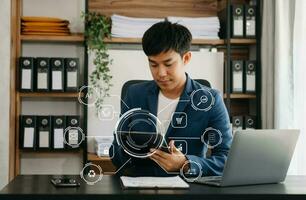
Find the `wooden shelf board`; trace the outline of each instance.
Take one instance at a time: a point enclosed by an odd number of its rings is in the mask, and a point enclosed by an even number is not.
[[[44,156],[62,154],[60,155],[69,154],[80,154],[84,152],[80,149],[76,150],[37,150],[37,151],[25,149],[19,149],[19,153],[22,154],[29,154],[34,155],[32,154],[38,155],[42,155]]]
[[[81,33],[73,33],[70,35],[65,36],[41,35],[22,35],[21,33],[20,39],[21,37],[21,41],[44,42],[84,42],[84,35]]]
[[[78,98],[79,96],[79,92],[28,92],[30,93],[22,92],[18,92],[17,94],[21,97],[47,97],[64,98]],[[83,96],[83,95],[84,94],[80,95]]]
[[[43,41],[48,42],[57,42],[55,41],[62,42],[84,42],[84,35],[81,33],[73,33],[73,34],[66,36],[62,36],[42,35],[22,35],[20,36],[22,41],[35,41],[39,42]],[[140,44],[142,40],[141,38],[121,38],[114,37],[112,38],[106,38],[104,39],[105,43],[117,43],[136,44]],[[214,45],[224,45],[227,43],[222,39],[193,39],[191,44]],[[256,39],[245,39],[241,38],[243,39],[230,39],[231,44],[243,44],[245,45],[256,44]]]
[[[118,38],[114,37],[112,38],[106,38],[103,40],[107,43],[121,43],[134,44],[132,43],[140,44],[141,42],[141,38]],[[212,40],[206,39],[193,39],[192,42],[192,44],[212,45],[224,45],[227,43],[223,40],[225,39],[216,39]],[[256,39],[230,39],[231,44],[236,45],[234,44],[240,45],[247,45],[256,44]]]
[[[88,153],[87,155],[88,161],[110,161],[111,160],[110,157],[106,156],[100,157],[97,155],[93,153]]]
[[[254,94],[230,94],[230,98],[233,99],[255,99],[256,97],[256,95]],[[226,96],[228,95],[224,94],[224,98],[228,97]]]
[[[256,39],[230,39],[230,43],[236,45],[234,44],[239,44],[237,45],[241,44],[244,45],[242,44],[247,45],[256,44]]]

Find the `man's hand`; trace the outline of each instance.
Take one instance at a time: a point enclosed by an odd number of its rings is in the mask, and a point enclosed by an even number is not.
[[[170,154],[158,149],[150,149],[151,152],[155,152],[150,156],[150,160],[151,159],[161,166],[162,168],[168,172],[175,172],[179,171],[187,160],[184,154],[175,147],[174,142],[172,139],[169,143],[170,151],[171,152]]]

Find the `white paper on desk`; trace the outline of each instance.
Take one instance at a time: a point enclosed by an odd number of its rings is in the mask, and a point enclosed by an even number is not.
[[[61,90],[63,89],[62,80],[62,72],[60,71],[52,71],[52,89],[55,90]]]
[[[125,188],[189,188],[189,184],[188,184],[182,179],[178,176],[170,177],[133,177],[121,176],[120,178],[122,183]]]
[[[62,129],[54,129],[54,144],[53,148],[56,149],[63,149],[64,147],[64,130]]]
[[[24,128],[24,132],[23,147],[28,148],[33,148],[34,146],[34,129],[33,127],[31,128]]]

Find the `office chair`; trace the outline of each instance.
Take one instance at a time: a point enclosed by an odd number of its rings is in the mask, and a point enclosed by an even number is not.
[[[124,98],[126,94],[126,92],[128,88],[129,87],[134,84],[143,82],[147,82],[150,80],[130,80],[126,82],[125,82],[122,88],[121,93],[121,98]],[[194,79],[194,80],[203,85],[207,87],[211,88],[211,84],[209,83],[210,82],[204,79]]]

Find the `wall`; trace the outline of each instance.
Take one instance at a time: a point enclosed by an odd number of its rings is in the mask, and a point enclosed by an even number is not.
[[[0,36],[1,40],[0,45],[0,65],[1,69],[0,78],[0,97],[1,95],[0,111],[1,115],[0,116],[0,190],[8,182],[9,146],[8,147],[9,141],[9,107],[10,103],[9,98],[9,90],[10,76],[9,72],[10,68],[10,8],[10,0],[2,0],[0,8]]]

